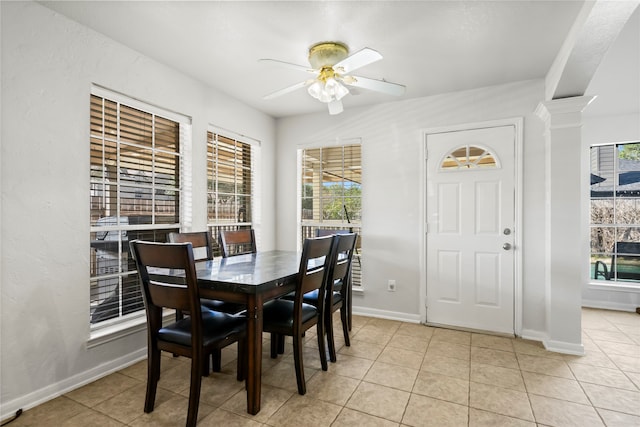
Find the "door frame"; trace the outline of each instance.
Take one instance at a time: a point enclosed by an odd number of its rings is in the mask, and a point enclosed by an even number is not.
[[[427,265],[426,261],[427,249],[427,199],[426,195],[427,183],[427,165],[426,148],[428,135],[434,134],[506,126],[514,126],[514,180],[514,188],[516,193],[514,199],[514,327],[515,336],[521,336],[522,330],[522,308],[523,304],[522,279],[522,269],[523,183],[523,117],[512,117],[503,119],[444,126],[423,129],[421,133],[423,137],[420,146],[420,188],[419,200],[422,217],[420,233],[420,302],[419,306],[421,323],[426,324],[427,308],[426,304],[427,286]]]

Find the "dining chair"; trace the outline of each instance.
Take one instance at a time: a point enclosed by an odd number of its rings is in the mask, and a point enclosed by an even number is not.
[[[220,244],[222,251],[222,256],[225,258],[232,256],[254,253],[257,251],[255,239],[255,234],[253,229],[242,229],[238,230],[220,230]]]
[[[154,410],[156,392],[160,375],[161,351],[165,351],[191,358],[190,390],[186,426],[196,426],[202,376],[209,376],[208,356],[214,351],[218,351],[233,343],[238,342],[237,378],[242,381],[246,375],[244,358],[239,356],[244,353],[246,337],[245,319],[225,313],[217,312],[201,308],[192,243],[156,243],[137,240],[130,242],[131,253],[136,263],[147,316],[148,355],[147,384],[144,412],[149,413]],[[184,271],[184,283],[164,282],[160,276],[152,276],[149,270],[154,268],[172,269]],[[189,312],[189,316],[163,327],[163,308],[178,309]]]
[[[333,237],[328,236],[314,239],[306,239],[304,243],[295,288],[295,296],[293,300],[281,298],[270,301],[264,304],[263,311],[263,331],[271,333],[271,358],[277,357],[279,347],[284,345],[284,336],[293,336],[293,353],[298,391],[300,395],[306,394],[306,385],[303,366],[303,333],[315,325],[317,330],[319,354],[323,370],[328,370],[325,345],[324,298],[330,259]],[[303,302],[304,294],[318,289],[318,305],[314,306]]]
[[[325,294],[325,327],[330,358],[331,362],[336,362],[336,351],[333,330],[333,313],[340,310],[340,315],[345,343],[346,346],[350,346],[348,322],[348,307],[347,303],[348,297],[348,281],[350,280],[352,261],[357,239],[357,233],[351,233],[349,234],[335,234],[331,254]],[[320,295],[317,289],[303,295],[303,303],[319,306],[319,299]]]
[[[171,243],[191,243],[193,247],[195,261],[213,260],[213,256],[211,236],[209,232],[205,231],[201,232],[173,232],[168,234],[168,241]],[[232,314],[237,314],[246,310],[246,306],[242,304],[218,300],[201,298],[201,305],[211,310]],[[212,355],[212,370],[215,372],[221,372],[221,351],[215,351]],[[176,320],[181,320],[184,316],[182,310],[176,310]]]
[[[345,301],[347,308],[347,322],[348,330],[351,331],[352,327],[352,292],[351,269],[347,280],[341,282],[334,287],[334,291],[340,291],[342,286],[347,286],[347,292],[343,293],[342,294],[345,299]],[[316,228],[316,237],[320,237],[324,236],[340,234],[349,234],[353,233],[353,230],[341,229],[336,229]],[[356,243],[357,245],[357,238]]]

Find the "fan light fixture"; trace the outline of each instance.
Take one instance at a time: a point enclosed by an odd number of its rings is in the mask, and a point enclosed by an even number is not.
[[[328,78],[315,81],[308,89],[308,94],[322,102],[327,103],[340,100],[349,93],[348,89],[333,78]]]
[[[341,100],[344,96],[348,94],[349,90],[336,79],[340,77],[333,68],[333,65],[348,57],[348,49],[346,45],[338,42],[323,42],[312,46],[309,50],[309,62],[314,69],[320,69],[319,74],[316,80],[308,87],[308,93],[313,97],[324,103],[328,103]]]
[[[352,86],[398,96],[404,94],[405,89],[403,85],[351,75],[352,71],[382,59],[382,54],[372,49],[366,47],[350,56],[348,47],[342,42],[321,42],[310,47],[308,57],[311,68],[272,59],[263,59],[263,61],[309,73],[315,74],[315,78],[303,81],[265,96],[264,99],[272,99],[306,86],[308,93],[314,98],[328,105],[330,115],[339,114],[344,110],[341,99],[351,92],[346,86]]]

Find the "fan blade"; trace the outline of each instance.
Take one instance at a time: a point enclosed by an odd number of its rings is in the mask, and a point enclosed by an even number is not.
[[[328,105],[329,114],[332,115],[340,114],[343,110],[343,105],[341,101],[339,100],[336,100],[329,102]]]
[[[369,48],[363,48],[363,49],[353,54],[332,66],[339,74],[346,74],[377,61],[383,58],[379,52]]]
[[[318,71],[311,68],[295,64],[277,60],[271,59],[258,59],[259,62],[277,66],[293,69],[300,71],[311,73],[315,73]]]
[[[385,81],[356,76],[345,76],[342,81],[347,85],[362,88],[396,96],[404,95],[406,87],[402,85]]]
[[[315,81],[315,79],[308,79],[310,80],[303,81],[293,85],[264,96],[262,99],[267,100],[275,98],[304,87],[309,85]]]

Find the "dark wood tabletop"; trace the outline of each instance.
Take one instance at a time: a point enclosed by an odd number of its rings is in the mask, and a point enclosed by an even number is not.
[[[263,293],[287,281],[295,278],[299,268],[300,254],[292,251],[267,251],[224,258],[217,258],[213,260],[196,263],[197,276],[201,290],[223,291],[228,290],[238,293]]]

